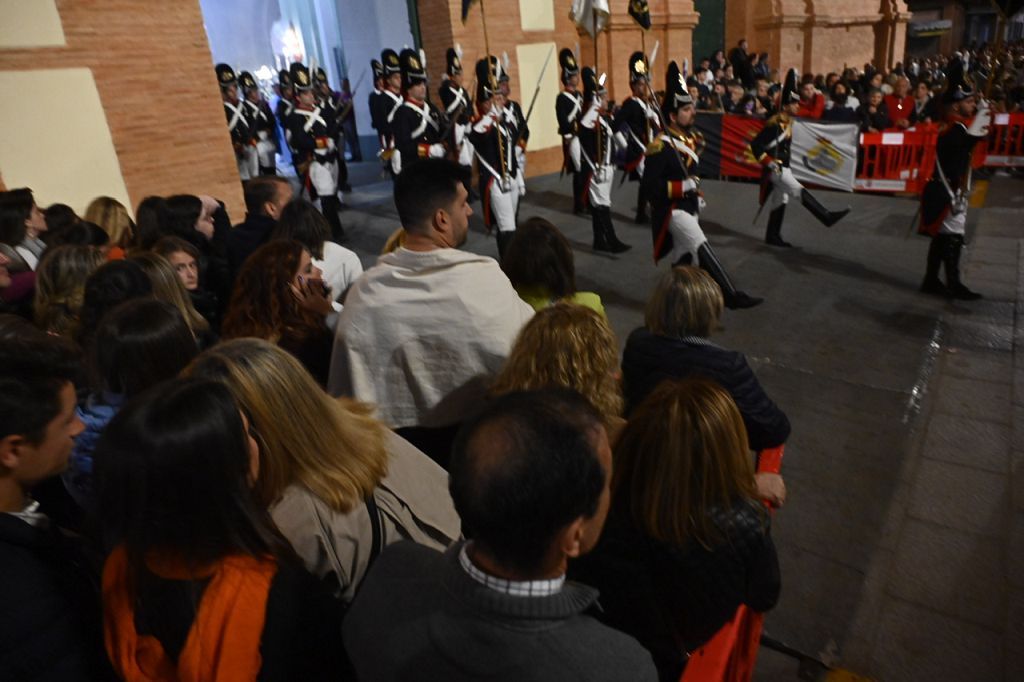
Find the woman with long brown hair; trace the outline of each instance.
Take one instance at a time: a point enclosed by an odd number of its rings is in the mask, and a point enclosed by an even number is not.
[[[318,383],[325,386],[333,347],[333,334],[327,324],[327,316],[332,312],[330,291],[324,287],[320,270],[313,265],[310,253],[300,243],[293,241],[272,241],[259,248],[247,258],[238,275],[221,329],[222,339],[249,337],[260,338],[280,346],[299,359]]]
[[[770,520],[761,502],[767,482],[773,486],[772,501],[779,506],[785,501],[785,489],[780,477],[761,483],[755,477],[742,418],[727,391],[705,378],[663,382],[634,411],[614,450],[611,511],[602,538],[592,554],[578,561],[573,569],[574,578],[600,589],[605,622],[636,637],[652,654],[662,680],[678,680],[689,653],[709,639],[744,604],[757,611],[767,611],[777,603],[780,587],[778,559],[770,534]]]

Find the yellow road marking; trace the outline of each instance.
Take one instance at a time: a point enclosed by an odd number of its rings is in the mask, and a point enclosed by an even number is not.
[[[969,203],[969,206],[973,208],[981,208],[984,206],[989,185],[989,180],[980,180],[975,183],[974,190],[971,195]]]

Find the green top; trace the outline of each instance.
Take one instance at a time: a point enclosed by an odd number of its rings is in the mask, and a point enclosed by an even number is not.
[[[556,302],[545,289],[525,288],[516,290],[520,298],[533,307],[535,311],[540,311]],[[573,295],[562,300],[589,308],[606,318],[605,310],[598,295],[592,292],[578,292]]]

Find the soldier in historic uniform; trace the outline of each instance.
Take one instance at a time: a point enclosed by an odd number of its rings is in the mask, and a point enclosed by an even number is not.
[[[791,197],[799,196],[803,205],[826,227],[830,227],[851,211],[849,207],[839,211],[829,211],[794,177],[790,167],[791,146],[793,119],[800,106],[799,80],[795,69],[789,69],[780,96],[780,111],[770,119],[748,146],[753,156],[763,167],[760,200],[762,205],[768,200],[770,214],[764,243],[774,246],[788,247],[792,245],[782,239],[781,233],[786,207]]]
[[[620,253],[632,248],[617,238],[611,218],[611,194],[615,169],[612,163],[615,142],[605,100],[606,90],[592,68],[584,67],[581,74],[584,87],[584,110],[578,121],[577,130],[581,163],[581,173],[584,177],[585,199],[590,208],[594,239],[593,250],[614,253]]]
[[[507,54],[503,54],[503,66],[499,79],[499,91],[504,98],[506,115],[509,119],[510,124],[517,128],[517,143],[514,147],[521,177],[525,179],[526,159],[526,149],[530,134],[528,124],[520,103],[510,98],[511,91],[508,58]],[[525,192],[525,180],[521,185],[521,197]]]
[[[294,91],[288,69],[281,69],[278,73],[278,99],[275,104],[274,111],[281,133],[281,137],[278,143],[280,152],[284,155],[290,156],[290,144],[288,138],[288,118],[294,108]],[[281,147],[280,142],[285,143]]]
[[[445,76],[439,89],[439,95],[442,105],[445,120],[449,128],[448,137],[445,141],[453,152],[457,161],[464,169],[468,177],[471,173],[473,158],[473,147],[468,138],[473,113],[471,96],[463,85],[463,79],[461,57],[461,49],[457,46],[446,51],[446,69]]]
[[[664,99],[662,106],[665,128],[647,149],[641,190],[651,203],[652,211],[651,221],[655,262],[667,257],[672,265],[697,265],[709,273],[722,289],[725,305],[731,309],[749,308],[760,304],[763,299],[750,296],[736,288],[712,249],[699,223],[699,213],[705,203],[699,189],[701,180],[695,173],[705,143],[702,134],[693,126],[696,114],[695,104],[675,61],[668,66]]]
[[[393,168],[393,158],[395,149],[394,138],[392,127],[395,117],[403,102],[402,89],[402,73],[401,64],[398,53],[390,49],[384,49],[381,54],[381,60],[383,75],[383,88],[380,96],[377,100],[377,111],[376,116],[379,125],[378,132],[381,138],[381,149],[380,158],[387,172],[393,176],[398,173]]]
[[[504,106],[505,102],[498,85],[500,68],[498,60],[493,57],[479,60],[476,65],[476,103],[478,114],[472,125],[470,137],[478,164],[481,200],[483,209],[483,219],[489,231],[495,227],[499,255],[503,255],[506,247],[514,234],[522,184],[522,177],[515,151],[516,129]]]
[[[320,199],[321,211],[331,226],[333,242],[342,241],[344,234],[339,216],[337,149],[329,117],[318,104],[311,76],[306,66],[300,63],[292,63],[290,70],[291,79],[296,92],[296,104],[288,119],[289,141],[296,169],[303,186],[309,193],[311,200]]]
[[[384,81],[384,72],[383,67],[380,61],[373,59],[371,62],[371,70],[373,81],[373,87],[368,96],[368,107],[371,119],[371,126],[374,130],[377,136],[382,148],[381,133],[382,126],[380,118],[380,108],[379,99],[383,97]]]
[[[648,63],[646,56],[640,51],[631,54],[629,61],[631,96],[624,101],[614,117],[613,127],[620,147],[625,149],[623,168],[628,174],[630,180],[641,181],[644,170],[646,148],[660,131],[660,121],[656,107],[648,101],[650,94]],[[649,220],[646,209],[647,202],[642,192],[638,190],[636,217],[636,223],[645,223]]]
[[[348,182],[348,170],[346,161],[344,157],[344,132],[342,128],[342,119],[345,113],[342,109],[340,93],[333,90],[330,86],[326,72],[322,67],[317,67],[314,76],[314,91],[325,118],[328,122],[331,136],[335,141],[337,152],[337,160],[339,172],[338,179],[339,189],[343,192],[351,192],[351,187]]]
[[[962,60],[956,58],[949,64],[947,87],[943,95],[945,110],[936,145],[936,163],[934,173],[922,193],[920,233],[932,237],[927,257],[926,275],[921,287],[922,292],[964,300],[976,300],[983,296],[965,287],[960,278],[959,264],[965,236],[966,215],[971,187],[971,160],[974,146],[988,135],[991,117],[987,102],[978,103],[979,97],[964,80]],[[946,281],[945,286],[938,276],[941,265],[945,265]]]
[[[583,111],[583,98],[577,90],[579,81],[579,67],[571,49],[565,48],[558,54],[563,88],[556,100],[556,113],[558,124],[558,133],[562,136],[563,156],[563,172],[572,174],[573,210],[574,214],[582,214],[586,211],[585,190],[585,176],[581,163],[578,133],[578,121]]]
[[[238,82],[235,72],[228,64],[216,64],[215,70],[221,91],[222,101],[241,180],[247,180],[258,175],[258,160],[255,144],[255,132],[246,111],[246,107],[238,95]]]
[[[427,75],[421,63],[420,57],[413,49],[404,49],[400,56],[402,84],[405,95],[404,100],[391,119],[391,127],[394,143],[394,153],[392,157],[392,169],[396,175],[400,173],[402,168],[421,158],[440,158],[446,156],[447,150],[441,139],[443,129],[441,115],[437,108],[426,99],[427,91]]]
[[[247,114],[255,134],[255,144],[258,161],[258,170],[260,175],[276,175],[277,131],[274,114],[271,110],[269,104],[263,97],[257,82],[253,75],[249,72],[242,72],[239,76],[239,80],[242,90]]]

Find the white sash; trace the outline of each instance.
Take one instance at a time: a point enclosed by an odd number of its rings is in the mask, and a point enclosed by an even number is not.
[[[318,121],[326,127],[326,122],[320,115],[321,108],[318,105],[314,110],[310,111],[302,109],[296,109],[295,112],[307,118],[306,122],[303,125],[303,130],[308,133],[316,122]]]
[[[229,131],[233,132],[236,127],[243,116],[242,106],[240,105],[236,107],[228,102],[223,102],[225,107],[232,112],[232,117],[229,123]]]

